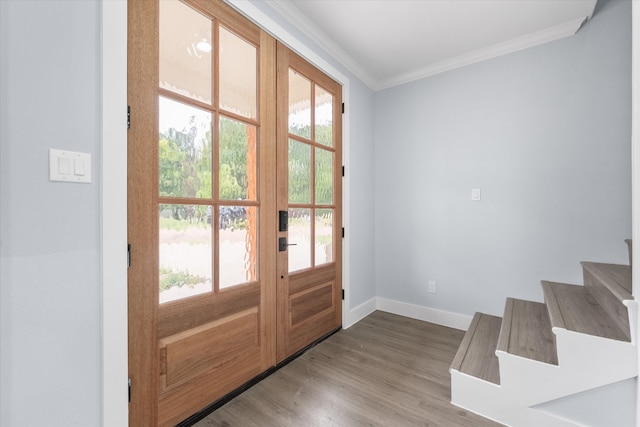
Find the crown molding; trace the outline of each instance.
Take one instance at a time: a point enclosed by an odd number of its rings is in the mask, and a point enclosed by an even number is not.
[[[516,38],[474,51],[405,73],[377,82],[373,88],[376,91],[382,90],[428,77],[448,71],[522,50],[574,35],[589,17],[585,17]]]
[[[266,0],[266,3],[270,6],[298,29],[310,38],[371,89],[374,89],[376,85],[376,79],[357,62],[328,35],[324,32],[312,21],[297,8],[292,4],[291,0]]]
[[[587,16],[510,40],[480,49],[423,67],[380,80],[376,79],[336,42],[296,7],[291,0],[266,0],[266,3],[284,18],[316,43],[342,65],[350,71],[365,84],[374,91],[379,91],[480,62],[574,35],[591,16]]]

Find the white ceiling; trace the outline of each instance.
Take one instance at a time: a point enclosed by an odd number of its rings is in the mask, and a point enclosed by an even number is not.
[[[270,5],[334,56],[352,72],[373,89],[377,90],[393,86],[487,59],[572,35],[592,16],[597,0],[267,0]]]

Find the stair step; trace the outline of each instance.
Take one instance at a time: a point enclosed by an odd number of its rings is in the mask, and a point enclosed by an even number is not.
[[[584,279],[584,284],[587,289],[622,330],[629,330],[629,320],[627,307],[623,303],[623,301],[632,299],[631,291],[632,275],[631,267],[626,265],[607,264],[588,262],[582,262]]]
[[[632,239],[625,239],[625,243],[626,242],[628,246],[629,258],[629,265],[632,266],[632,259],[633,261],[632,252]]]
[[[536,302],[507,298],[497,349],[508,353],[550,364],[558,365],[558,361],[555,337],[552,331],[548,310],[545,304]]]
[[[453,361],[450,369],[458,371],[484,380],[496,384],[500,384],[498,359],[495,353],[502,321],[500,317],[493,316],[476,312]]]
[[[542,281],[542,285],[552,327],[561,328],[581,333],[622,341],[630,342],[630,335],[628,323],[626,329],[621,327],[598,302],[585,286],[565,284]]]
[[[631,294],[632,288],[632,271],[631,266],[614,264],[610,264],[590,262],[582,262],[583,269],[589,273],[603,285],[609,289],[611,293],[617,297],[620,301],[633,299]],[[584,284],[587,285],[586,279]]]

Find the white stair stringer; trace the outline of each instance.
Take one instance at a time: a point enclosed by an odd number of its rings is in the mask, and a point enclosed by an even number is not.
[[[526,406],[531,406],[637,376],[637,352],[635,344],[575,332],[559,328],[553,328],[558,354],[558,365],[549,364],[507,353],[503,351],[496,351],[499,361],[501,386],[513,401],[517,401]]]
[[[583,427],[581,424],[532,408],[515,399],[500,386],[452,369],[451,374],[451,403],[464,409],[492,420],[509,426],[536,427]]]

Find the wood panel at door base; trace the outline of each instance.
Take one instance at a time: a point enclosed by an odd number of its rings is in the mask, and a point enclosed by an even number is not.
[[[259,351],[258,322],[258,307],[212,322],[166,338],[159,341],[161,358],[161,366],[165,368],[161,373],[161,392],[167,391],[210,370],[214,369],[237,357],[242,358],[244,352],[254,352]]]
[[[158,417],[160,421],[159,426],[174,426],[185,419],[259,375],[264,371],[260,366],[260,352],[256,350],[252,352],[245,352],[217,368],[195,378],[179,387],[160,396],[158,407]]]
[[[310,289],[294,294],[290,296],[290,328],[295,328],[302,325],[306,322],[312,321],[321,314],[332,308],[333,302],[333,290],[334,282],[330,281],[317,285]]]

